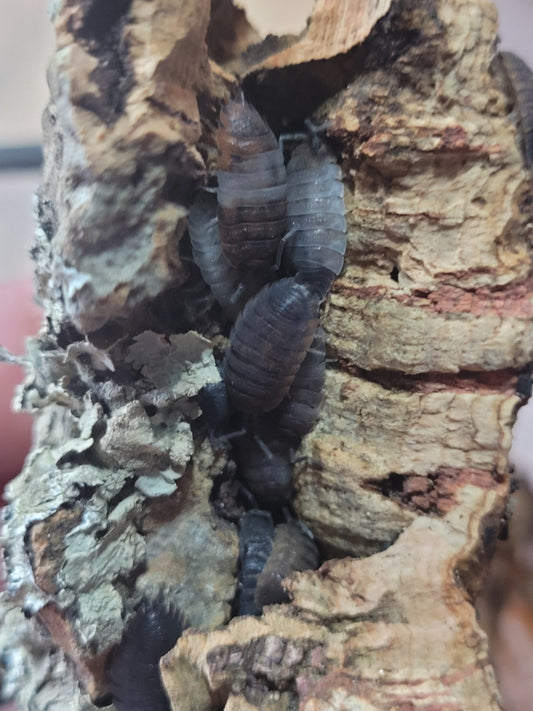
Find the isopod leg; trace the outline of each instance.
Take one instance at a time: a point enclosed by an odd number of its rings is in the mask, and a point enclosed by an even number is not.
[[[296,223],[289,231],[286,235],[283,236],[279,242],[276,254],[276,258],[274,270],[279,271],[281,264],[283,253],[285,246],[288,241],[298,230],[300,226]]]
[[[289,143],[307,141],[309,137],[308,133],[304,132],[294,132],[290,133],[284,133],[279,136],[279,144],[283,153],[285,149],[285,143]]]
[[[247,434],[247,430],[244,428],[241,429],[230,433],[225,433],[221,435],[218,439],[222,441],[230,441],[234,439],[236,439],[243,436]]]
[[[249,508],[254,509],[258,509],[259,505],[257,500],[255,496],[242,482],[238,482],[238,489],[241,494],[248,504]]]
[[[231,304],[236,304],[243,294],[245,290],[245,285],[241,282],[233,293],[229,300]]]
[[[324,142],[322,138],[320,138],[319,133],[325,133],[331,125],[331,121],[326,121],[318,125],[314,124],[311,119],[307,118],[304,123],[309,133],[310,143],[311,147],[313,151],[317,152]]]

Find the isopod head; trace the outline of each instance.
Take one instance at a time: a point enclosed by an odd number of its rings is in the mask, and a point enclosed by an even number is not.
[[[289,501],[292,491],[293,467],[290,448],[288,443],[275,437],[275,431],[271,433],[264,430],[255,435],[248,434],[236,440],[234,446],[238,468],[239,478],[261,506],[269,508],[281,508]]]

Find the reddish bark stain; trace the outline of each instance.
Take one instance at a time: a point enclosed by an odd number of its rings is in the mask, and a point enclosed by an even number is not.
[[[516,391],[518,376],[516,372],[511,369],[504,369],[496,371],[480,372],[474,374],[467,372],[456,374],[442,373],[431,373],[415,376],[417,385],[417,391],[425,394],[444,390],[459,392],[474,392],[479,395],[496,394],[504,394],[513,395]]]
[[[469,148],[466,131],[460,126],[457,125],[452,127],[447,127],[443,130],[439,145],[439,149],[446,151],[453,151],[464,150]]]
[[[450,512],[457,505],[456,495],[459,490],[466,486],[474,486],[488,491],[499,488],[502,480],[490,471],[471,468],[464,468],[441,467],[426,477],[415,476],[411,477],[405,477],[400,497],[403,503],[413,509],[425,512],[431,512],[444,515]]]
[[[443,129],[433,128],[411,127],[411,134],[412,140],[408,146],[397,146],[396,130],[385,122],[380,121],[379,117],[374,117],[372,124],[374,129],[371,135],[365,135],[360,131],[362,140],[361,151],[364,155],[373,156],[384,155],[399,147],[403,152],[412,154],[421,153],[470,154],[498,154],[502,152],[502,145],[496,144],[472,143],[472,138],[463,127],[459,125],[444,127]],[[427,144],[428,139],[434,140]]]
[[[381,286],[360,286],[352,284],[340,278],[333,282],[330,293],[348,297],[354,297],[360,299],[369,299],[377,297],[380,297],[379,300],[387,295],[387,290]]]
[[[425,298],[409,295],[394,297],[396,301],[405,305],[424,308],[437,313],[466,313],[475,317],[491,315],[503,318],[514,317],[528,319],[533,315],[533,311],[531,291],[533,284],[531,279],[521,284],[508,287],[505,291],[499,290],[491,290],[485,286],[473,291],[466,291],[454,286],[445,285],[433,292],[429,292]]]
[[[442,286],[437,291],[429,293],[427,297],[428,304],[430,310],[439,313],[468,313],[475,316],[491,315],[506,319],[511,317],[529,319],[533,314],[533,301],[532,297],[533,277],[524,282],[507,286],[505,289],[490,289],[486,287],[481,287],[473,291],[466,291],[453,286]]]
[[[444,285],[433,291],[414,290],[410,293],[389,291],[381,286],[357,286],[340,279],[333,283],[332,293],[359,299],[380,301],[385,298],[409,307],[423,309],[436,313],[451,314],[468,314],[473,317],[486,316],[496,316],[500,318],[513,318],[530,319],[533,315],[533,275],[525,281],[491,289],[486,286],[471,290],[462,289],[456,286]]]
[[[353,375],[357,378],[368,379],[387,388],[394,388],[424,395],[437,392],[447,391],[451,393],[474,393],[479,396],[492,395],[504,395],[508,397],[517,396],[518,403],[517,387],[519,375],[516,370],[509,368],[495,371],[475,372],[465,371],[458,373],[441,373],[434,371],[417,374],[409,374],[381,369],[374,369],[371,373],[351,363],[346,358],[339,358],[338,363],[343,372]],[[340,391],[341,401],[351,398],[352,389],[358,385],[343,384]]]

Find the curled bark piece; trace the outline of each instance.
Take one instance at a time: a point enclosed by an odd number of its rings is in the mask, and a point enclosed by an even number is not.
[[[276,68],[318,60],[327,59],[346,52],[364,41],[368,36],[378,20],[386,14],[394,0],[377,0],[373,3],[366,0],[318,0],[314,5],[306,28],[291,46],[272,55],[261,64],[261,68]]]

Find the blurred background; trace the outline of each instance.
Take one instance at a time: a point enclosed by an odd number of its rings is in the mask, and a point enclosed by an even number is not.
[[[41,315],[32,297],[32,267],[29,255],[34,233],[33,196],[39,182],[38,156],[41,137],[40,118],[48,97],[46,82],[46,67],[53,50],[53,31],[47,16],[47,2],[43,0],[19,0],[15,3],[3,3],[0,27],[0,301],[0,343],[16,354],[23,354],[25,337],[38,331]],[[513,497],[514,512],[509,529],[509,539],[501,543],[492,565],[490,577],[485,595],[479,606],[482,621],[491,638],[492,655],[507,711],[529,711],[533,706],[533,498],[533,402],[520,410],[510,457],[522,484]],[[30,416],[11,412],[14,385],[22,379],[22,372],[18,367],[0,363],[0,492],[3,482],[19,473],[30,444]],[[249,19],[261,33],[298,33],[303,27],[314,0],[268,0],[236,0],[246,9]],[[533,23],[533,0],[495,0],[500,16],[501,48],[513,51],[533,66],[533,43],[530,36]]]
[[[40,116],[47,101],[46,67],[53,48],[53,31],[46,12],[47,3],[43,0],[19,0],[15,3],[3,3],[0,27],[0,301],[0,344],[17,354],[24,352],[24,337],[39,330],[40,313],[32,298],[32,267],[29,256],[34,231],[33,196],[39,181],[39,169],[36,165],[41,138]],[[11,409],[14,385],[22,379],[22,370],[15,366],[0,363],[0,492],[2,482],[14,475],[20,470],[30,439],[30,416],[25,414],[14,414]],[[10,168],[23,163],[30,165],[23,169]]]

